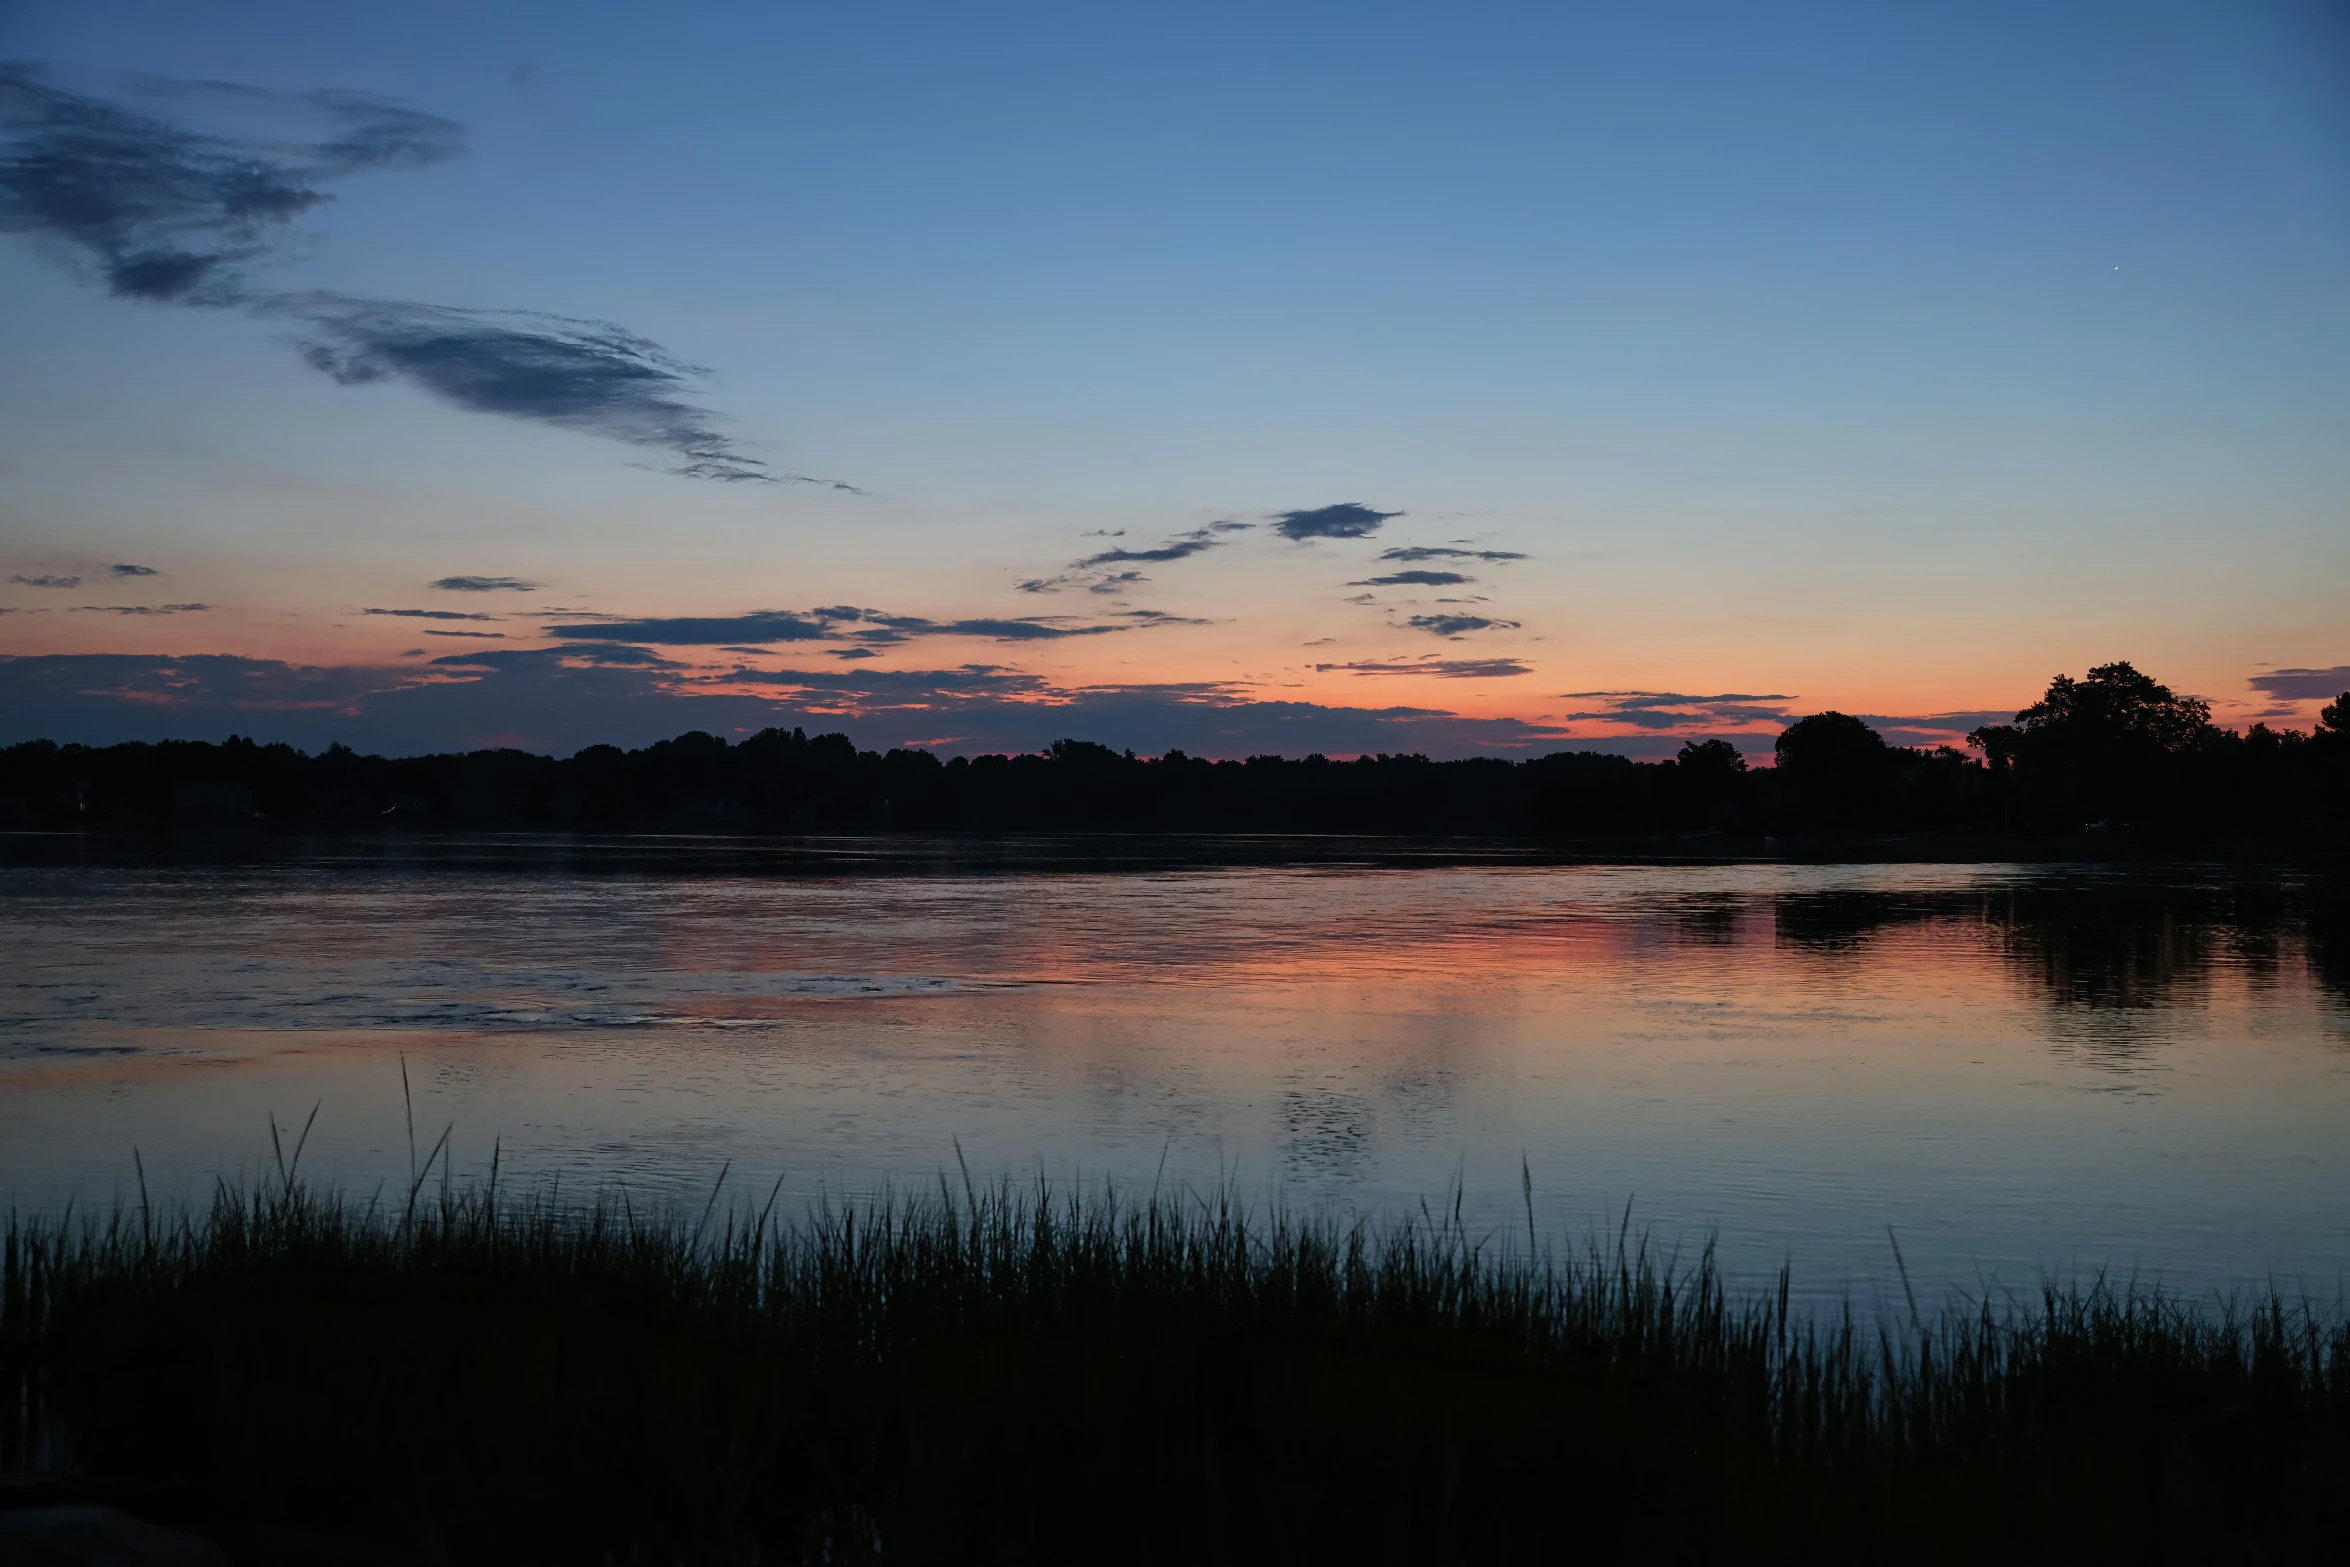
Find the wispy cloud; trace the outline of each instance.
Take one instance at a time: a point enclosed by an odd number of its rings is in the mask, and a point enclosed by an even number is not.
[[[73,589],[81,586],[84,579],[78,576],[38,575],[13,575],[9,580],[12,584],[51,589]]]
[[[429,586],[444,591],[477,592],[509,591],[526,592],[540,591],[543,584],[509,576],[485,576],[459,575],[436,579]]]
[[[428,629],[421,634],[434,637],[482,639],[506,639],[506,633],[500,633]]]
[[[1410,570],[1346,583],[1350,586],[1375,587],[1412,585],[1425,586],[1450,586],[1472,583],[1476,579],[1455,572],[1428,570]]]
[[[676,617],[560,624],[545,627],[546,634],[570,640],[713,646],[754,642],[820,641],[834,634],[828,622],[783,612],[756,612],[725,617]]]
[[[1115,548],[1072,562],[1071,570],[1084,570],[1104,565],[1123,563],[1168,563],[1188,558],[1218,546],[1232,533],[1250,530],[1254,525],[1231,521],[1218,521],[1181,535],[1159,547],[1139,550]]]
[[[90,605],[74,606],[79,611],[100,612],[131,616],[155,616],[208,611],[212,606],[199,602],[187,602],[152,606],[142,605]]]
[[[1102,568],[1134,564],[1165,564],[1187,559],[1229,542],[1229,535],[1254,529],[1254,524],[1219,520],[1177,536],[1158,547],[1146,549],[1113,548],[1073,561],[1062,572],[1048,577],[1026,579],[1014,584],[1020,592],[1049,593],[1074,584],[1084,584],[1090,592],[1103,595],[1122,592],[1151,580],[1138,571],[1108,572]],[[1122,530],[1097,536],[1119,537]]]
[[[721,678],[728,683],[745,682],[862,699],[883,698],[894,704],[918,699],[961,698],[976,694],[998,696],[1031,694],[1045,690],[1048,684],[1042,677],[997,665],[970,664],[946,670],[739,670]]]
[[[497,670],[541,669],[559,667],[588,667],[672,670],[684,667],[677,661],[667,659],[647,648],[635,646],[569,646],[541,649],[487,650],[451,653],[431,660],[435,666]]]
[[[1708,695],[1693,695],[1662,692],[1627,691],[1582,691],[1561,694],[1565,700],[1605,700],[1620,704],[1634,704],[1647,706],[1700,705],[1730,702],[1739,703],[1792,701],[1793,697],[1787,694],[1765,693],[1727,693]]]
[[[652,341],[613,324],[524,311],[488,311],[317,292],[279,297],[267,309],[303,323],[299,349],[311,365],[345,386],[400,379],[462,409],[537,422],[669,454],[679,460],[668,471],[682,476],[733,482],[802,482],[853,490],[844,482],[768,472],[764,461],[747,455],[717,430],[712,413],[687,399],[690,385],[707,372],[680,361]]]
[[[2247,683],[2254,689],[2279,700],[2298,701],[2333,698],[2350,689],[2350,665],[2338,665],[2325,668],[2283,668],[2252,675]]]
[[[1394,547],[1382,551],[1376,558],[1382,562],[1409,563],[1444,560],[1449,561],[1473,560],[1488,563],[1501,563],[1526,559],[1527,555],[1517,552],[1439,547]]]
[[[1513,658],[1473,659],[1424,658],[1386,661],[1369,660],[1338,664],[1318,664],[1312,667],[1318,672],[1341,672],[1364,676],[1430,676],[1459,679],[1507,678],[1532,673],[1531,666]]]
[[[1038,642],[1097,636],[1154,624],[1205,624],[1157,611],[1124,611],[1108,622],[1084,622],[1068,616],[985,617],[939,620],[850,606],[826,606],[803,612],[763,611],[734,616],[605,620],[547,626],[547,634],[571,640],[723,647],[729,644],[842,640],[885,645],[932,637],[963,636],[1006,642]]]
[[[1291,540],[1302,541],[1320,538],[1352,539],[1366,537],[1378,530],[1385,521],[1405,514],[1401,511],[1381,512],[1355,502],[1344,502],[1315,508],[1275,513],[1273,520],[1274,531]]]
[[[1454,640],[1469,632],[1500,629],[1519,629],[1520,622],[1467,614],[1412,615],[1406,623],[1412,628]]]
[[[1145,624],[1164,625],[1203,626],[1216,623],[1211,619],[1200,617],[1187,617],[1155,609],[1127,609],[1116,612],[1122,617]]]
[[[1109,624],[1071,624],[1060,618],[1033,617],[1016,619],[972,618],[946,622],[919,622],[921,634],[974,636],[1009,642],[1056,640],[1105,634],[1130,629],[1124,626]],[[893,625],[893,629],[908,629],[902,625]]]
[[[1570,721],[1607,721],[1652,731],[1690,729],[1752,723],[1786,724],[1796,716],[1778,707],[1761,705],[1792,701],[1787,694],[1763,693],[1694,694],[1636,691],[1585,691],[1564,694],[1566,700],[1598,702],[1600,706],[1563,715]]]
[[[117,297],[213,308],[238,308],[297,324],[296,343],[306,362],[346,386],[396,379],[462,409],[540,423],[663,453],[673,474],[728,482],[811,483],[854,492],[846,482],[775,471],[719,431],[717,416],[694,400],[692,387],[707,375],[646,338],[609,323],[524,311],[494,311],[321,292],[283,292],[256,286],[254,268],[286,253],[299,217],[333,198],[321,187],[355,172],[436,164],[464,150],[463,129],[449,120],[363,93],[325,91],[290,96],[216,82],[148,81],[149,97],[193,113],[263,121],[268,134],[229,135],[194,128],[57,86],[37,65],[0,65],[0,231],[32,236],[92,267]]]
[[[108,569],[110,574],[117,578],[131,578],[150,577],[160,574],[155,568],[129,563],[114,563]]]
[[[501,618],[492,614],[406,608],[371,608],[362,608],[361,614],[368,616],[437,620],[442,621],[493,621]]]
[[[110,292],[125,298],[213,305],[249,302],[244,268],[287,243],[294,220],[332,198],[321,186],[357,172],[422,167],[456,156],[464,147],[463,130],[451,121],[370,95],[330,90],[289,96],[224,83],[149,81],[149,97],[201,112],[263,121],[273,136],[209,134],[59,87],[36,64],[0,64],[0,229],[56,241],[93,263]]]

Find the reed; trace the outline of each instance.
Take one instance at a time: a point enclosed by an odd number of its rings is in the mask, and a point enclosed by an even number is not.
[[[2350,1332],[2337,1315],[2271,1298],[2254,1309],[2095,1285],[1875,1322],[1792,1313],[1787,1291],[1733,1292],[1708,1253],[1675,1263],[1624,1230],[1553,1251],[1471,1235],[1454,1205],[1371,1226],[1247,1205],[1228,1193],[1149,1196],[940,1180],[936,1194],[816,1207],[784,1223],[766,1202],[647,1213],[620,1190],[589,1200],[446,1178],[361,1202],[281,1171],[278,1181],[218,1193],[202,1211],[11,1220],[0,1297],[0,1467],[213,1535],[242,1562],[1444,1562],[2075,1557],[2215,1561],[2317,1560],[2350,1537]]]

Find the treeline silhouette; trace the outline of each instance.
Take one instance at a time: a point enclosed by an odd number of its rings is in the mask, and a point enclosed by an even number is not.
[[[2350,825],[2350,692],[2326,707],[2314,732],[2218,728],[2204,705],[2119,662],[2056,681],[2011,723],[1976,730],[1967,749],[1895,747],[1859,719],[1833,711],[1804,717],[1777,736],[1774,767],[1753,769],[1726,739],[1690,740],[1673,759],[1645,763],[1595,751],[1565,751],[1523,761],[1483,758],[1439,762],[1417,755],[1208,761],[1175,750],[1155,759],[1068,739],[1039,754],[941,759],[923,750],[858,751],[846,736],[771,728],[737,743],[696,731],[631,752],[599,744],[563,760],[510,749],[386,759],[335,745],[316,755],[257,741],[132,743],[100,748],[30,741],[0,750],[0,825],[21,829],[260,825],[326,831],[373,825],[772,832],[963,831],[1104,831],[1522,835],[1589,839],[1806,837],[1971,830],[2068,832],[2097,827],[2157,840],[2340,832]]]

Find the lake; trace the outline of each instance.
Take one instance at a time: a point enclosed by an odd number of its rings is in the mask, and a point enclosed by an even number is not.
[[[270,1118],[295,1129],[318,1107],[302,1168],[365,1195],[408,1174],[403,1062],[421,1145],[448,1134],[456,1172],[594,1186],[700,1207],[719,1175],[747,1202],[781,1179],[785,1205],[959,1182],[957,1143],[973,1174],[1203,1190],[1225,1181],[1258,1200],[1376,1215],[1453,1201],[1501,1242],[1524,1243],[1523,1169],[1546,1236],[1639,1230],[1686,1255],[1712,1234],[1741,1278],[1789,1265],[1805,1301],[1884,1301],[1897,1239],[1920,1294],[2012,1289],[2100,1272],[2199,1290],[2279,1286],[2338,1301],[2350,1276],[2350,929],[2338,877],[2205,866],[1557,864],[1508,848],[1330,842],[1030,842],[396,839],[280,845],[204,858],[26,837],[0,869],[0,1196],[24,1209],[136,1200],[135,1148],[155,1201],[186,1201],[270,1166]]]

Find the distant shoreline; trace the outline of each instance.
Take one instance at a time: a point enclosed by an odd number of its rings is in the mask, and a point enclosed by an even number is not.
[[[261,825],[157,826],[108,829],[0,829],[0,865],[231,863],[392,851],[405,863],[455,868],[489,862],[610,861],[635,865],[787,867],[796,860],[825,870],[951,868],[1012,873],[1042,869],[1274,865],[1342,867],[1876,865],[1906,864],[2327,869],[2350,865],[2350,839],[2337,834],[2178,846],[2138,841],[2124,834],[1896,834],[1820,839],[1727,840],[1719,833],[1597,842],[1535,836],[1118,830],[593,832],[496,825],[465,829],[413,826],[326,830]]]
[[[709,836],[1138,834],[1512,840],[1600,858],[2015,859],[2203,856],[2298,859],[2341,856],[2350,846],[2350,692],[2324,708],[2313,731],[2218,728],[2207,707],[2120,663],[2053,680],[2043,701],[1968,736],[1969,748],[1893,746],[1859,718],[1831,711],[1794,719],[1775,739],[1772,767],[1755,769],[1728,739],[1688,737],[1672,758],[1646,763],[1594,749],[1436,761],[1422,755],[1192,757],[1174,749],[1152,758],[1073,738],[1021,755],[941,756],[920,746],[860,752],[847,736],[771,728],[738,740],[694,731],[632,751],[596,744],[562,759],[511,748],[387,758],[335,746],[315,754],[243,738],[88,747],[33,740],[0,748],[0,829],[147,832],[168,829],[554,831]]]

